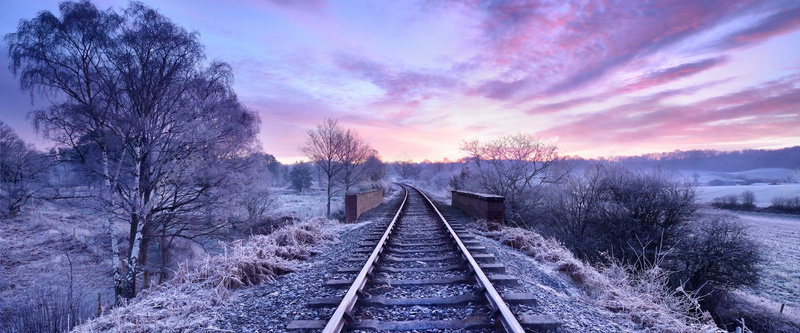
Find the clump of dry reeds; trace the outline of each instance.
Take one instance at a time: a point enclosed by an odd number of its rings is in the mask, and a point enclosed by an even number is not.
[[[223,246],[223,253],[205,257],[203,261],[190,267],[189,263],[181,264],[173,279],[158,287],[145,290],[127,305],[115,308],[107,315],[98,318],[76,329],[77,332],[99,332],[111,330],[117,332],[177,332],[218,330],[212,326],[218,316],[213,309],[229,300],[232,289],[274,281],[278,276],[296,270],[302,260],[308,259],[318,246],[336,241],[336,234],[331,227],[333,222],[320,218],[316,218],[286,226],[268,235],[253,235],[246,240]]]

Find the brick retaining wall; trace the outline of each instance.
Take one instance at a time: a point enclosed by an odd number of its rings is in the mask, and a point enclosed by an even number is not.
[[[349,194],[345,195],[345,222],[348,223],[356,222],[359,216],[365,212],[380,205],[383,201],[383,190],[379,189],[369,191],[356,194]]]
[[[472,216],[479,219],[485,219],[488,221],[498,222],[502,223],[504,219],[504,197],[495,195],[469,192],[463,191],[452,191],[452,206],[458,208]]]

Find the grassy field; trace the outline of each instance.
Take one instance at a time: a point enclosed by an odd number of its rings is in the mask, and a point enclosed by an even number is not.
[[[302,220],[313,217],[326,216],[326,195],[323,189],[312,188],[300,193],[292,189],[275,187],[270,190],[275,197],[275,201],[267,214],[274,217],[289,216],[293,216]],[[343,214],[344,206],[344,194],[336,194],[331,201],[331,213],[335,216],[337,212]]]
[[[715,179],[726,180],[748,180],[751,182],[765,182],[770,183],[774,182],[789,183],[796,183],[800,182],[800,170],[787,169],[783,168],[761,168],[746,171],[730,172],[702,170],[680,170],[678,175],[689,180],[694,182],[694,175],[698,176],[697,181],[701,184],[705,184]]]
[[[714,198],[730,195],[739,195],[746,191],[752,191],[756,196],[756,205],[760,207],[765,207],[770,206],[772,199],[778,197],[786,198],[800,196],[800,184],[781,184],[779,185],[752,185],[730,186],[698,186],[698,195],[701,201],[707,203],[712,202]]]
[[[764,267],[763,279],[756,288],[750,292],[775,303],[774,307],[779,307],[781,303],[787,303],[785,312],[800,318],[800,216],[745,212],[737,214],[745,224],[749,226],[751,235],[758,240],[763,243],[768,261]]]

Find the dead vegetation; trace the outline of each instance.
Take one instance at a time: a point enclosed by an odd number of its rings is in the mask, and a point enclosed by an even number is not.
[[[631,321],[649,329],[661,332],[718,332],[716,326],[708,313],[700,312],[696,297],[681,290],[675,291],[668,287],[667,274],[656,265],[644,270],[634,270],[615,261],[605,265],[594,267],[583,261],[577,259],[568,249],[552,238],[545,238],[533,231],[519,228],[504,227],[479,220],[476,232],[490,238],[494,239],[507,246],[517,249],[541,262],[548,264],[571,279],[573,283],[580,287],[591,301],[609,310],[626,315]]]
[[[192,267],[187,264],[180,265],[173,279],[165,284],[144,291],[127,305],[112,309],[109,313],[75,329],[74,332],[152,332],[217,331],[213,324],[217,318],[214,308],[231,300],[231,290],[273,281],[279,276],[298,269],[301,261],[309,258],[315,251],[316,246],[333,243],[336,239],[336,234],[331,227],[334,222],[326,219],[316,218],[286,226],[269,235],[254,235],[244,241],[238,241],[226,246],[223,253],[207,257],[200,263]]]

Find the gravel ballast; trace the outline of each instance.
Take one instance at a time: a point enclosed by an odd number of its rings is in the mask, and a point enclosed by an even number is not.
[[[342,297],[346,290],[342,288],[329,287],[324,285],[330,279],[353,278],[353,274],[336,273],[337,268],[359,266],[364,263],[348,263],[347,259],[358,255],[352,254],[368,235],[377,231],[377,227],[389,222],[401,198],[397,193],[377,208],[362,215],[357,224],[338,226],[339,243],[322,248],[298,271],[280,277],[273,283],[235,291],[232,301],[218,310],[217,329],[235,332],[287,332],[286,327],[292,320],[326,320],[334,311],[333,307],[314,308],[306,306],[311,298]],[[553,269],[517,251],[482,236],[475,236],[478,241],[506,267],[506,273],[519,279],[520,286],[496,288],[501,292],[530,293],[538,299],[538,306],[512,305],[512,310],[527,314],[543,314],[555,316],[562,322],[562,332],[638,332],[642,330],[622,316],[594,305],[582,291]],[[406,307],[398,307],[390,309],[367,307],[357,311],[368,318],[441,319],[456,313],[484,314],[487,310],[484,305],[477,304],[457,309],[445,307],[437,309]],[[367,293],[377,292],[379,288],[383,297],[404,297],[408,295],[423,293],[442,297],[475,293],[475,288],[470,285],[455,284],[439,286],[434,290],[427,286],[368,286]],[[468,226],[472,219],[449,206],[443,206],[459,222]],[[464,273],[455,271],[442,276],[459,275]],[[393,275],[413,278],[415,274]],[[403,263],[394,267],[408,267]]]

